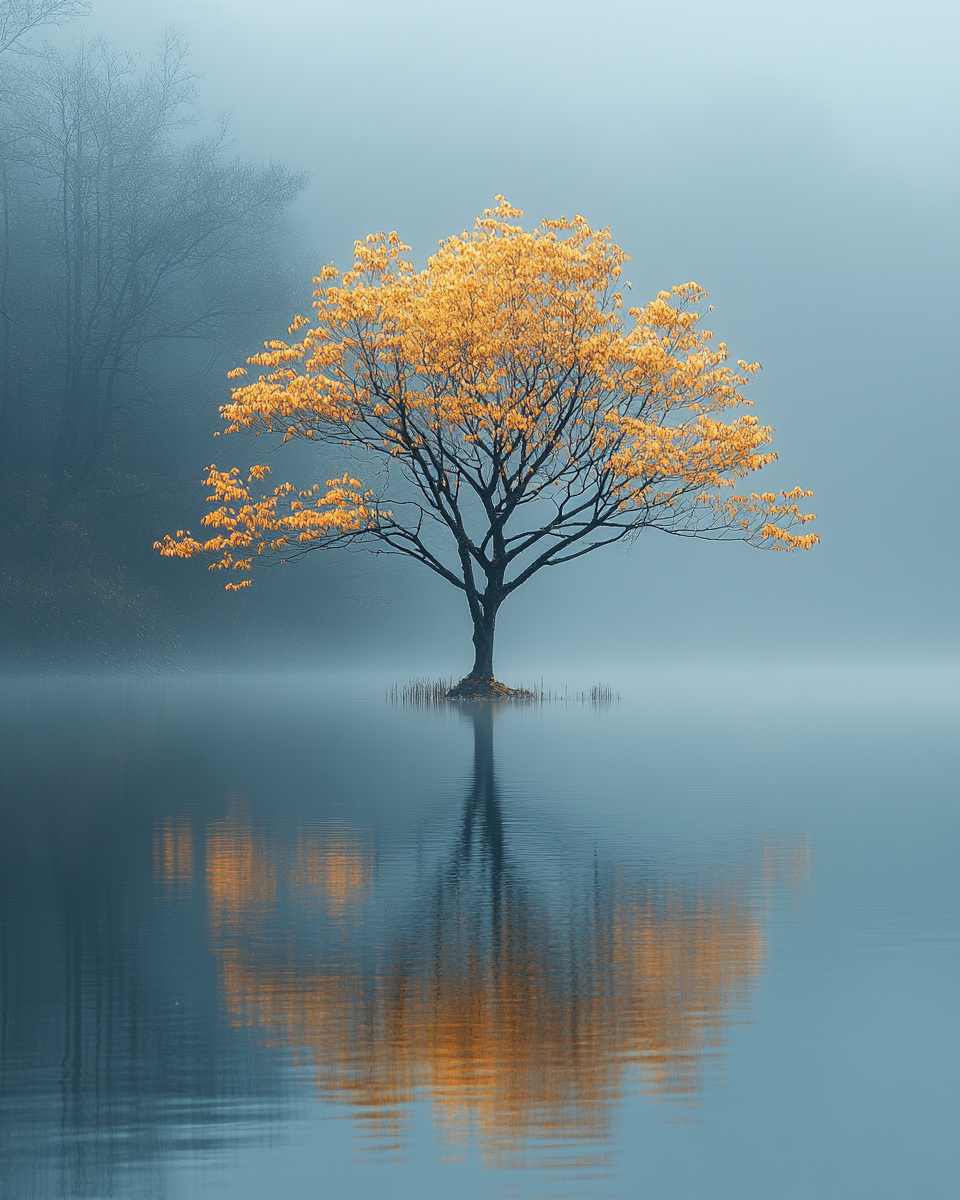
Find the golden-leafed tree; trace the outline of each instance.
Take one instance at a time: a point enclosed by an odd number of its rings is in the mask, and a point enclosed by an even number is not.
[[[286,482],[267,495],[253,494],[269,468],[208,470],[213,508],[203,519],[215,535],[201,540],[183,531],[156,544],[168,556],[212,555],[212,567],[247,573],[257,558],[291,560],[317,548],[359,544],[412,557],[465,594],[473,623],[474,666],[453,692],[462,696],[507,692],[493,678],[493,652],[496,617],[504,600],[537,573],[653,528],[684,536],[737,539],[782,550],[810,547],[818,537],[794,530],[815,519],[798,505],[811,492],[738,492],[738,482],[772,461],[770,428],[738,409],[751,403],[742,393],[757,363],[729,365],[727,347],[701,326],[706,293],[693,282],[662,293],[644,307],[624,309],[619,287],[625,252],[582,218],[547,220],[530,233],[517,222],[523,214],[500,197],[467,234],[449,238],[419,273],[403,256],[409,248],[394,233],[373,235],[357,245],[353,269],[343,274],[327,266],[316,281],[314,321],[298,316],[289,331],[300,340],[270,343],[248,363],[265,371],[236,387],[222,411],[227,430],[312,440],[352,451],[363,467],[302,491]],[[228,588],[249,587],[250,579],[233,576]]]

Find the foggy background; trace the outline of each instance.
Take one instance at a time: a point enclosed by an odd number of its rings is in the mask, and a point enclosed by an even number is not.
[[[229,113],[227,159],[281,164],[311,179],[236,260],[234,320],[203,345],[166,342],[152,395],[167,397],[141,409],[138,443],[118,441],[108,450],[135,476],[150,467],[154,500],[134,505],[97,481],[97,564],[61,521],[56,551],[38,549],[38,530],[23,519],[4,550],[6,642],[17,671],[43,664],[237,665],[255,663],[379,666],[460,676],[471,662],[466,605],[456,591],[411,563],[365,555],[314,555],[307,563],[274,571],[247,593],[224,595],[220,579],[197,563],[160,561],[149,547],[154,537],[198,524],[201,468],[270,461],[275,476],[306,485],[330,473],[299,449],[269,457],[240,438],[211,441],[228,388],[224,372],[310,307],[310,279],[323,262],[349,265],[354,239],[396,228],[421,266],[441,238],[462,231],[499,192],[525,211],[524,224],[579,211],[629,252],[634,304],[691,278],[708,289],[715,310],[708,324],[736,357],[763,362],[751,393],[761,422],[774,424],[779,461],[758,478],[764,489],[812,487],[822,545],[794,556],[645,534],[630,551],[613,549],[536,577],[505,605],[498,622],[497,674],[511,683],[565,663],[603,668],[675,660],[927,658],[956,652],[958,391],[956,376],[958,9],[950,3],[786,3],[409,4],[164,0],[143,11],[119,0],[97,0],[85,17],[32,37],[65,48],[103,33],[117,49],[150,58],[163,27],[176,27],[189,46],[202,122],[175,134],[183,140],[213,133]],[[72,553],[96,579],[124,580],[89,603],[63,581]],[[24,440],[12,489],[22,505],[26,456],[44,473],[43,437]]]

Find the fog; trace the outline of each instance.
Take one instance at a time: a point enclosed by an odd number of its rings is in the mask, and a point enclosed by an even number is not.
[[[525,223],[579,211],[627,250],[634,303],[691,278],[711,292],[711,326],[736,357],[763,362],[753,395],[760,419],[774,424],[779,461],[763,473],[764,488],[812,487],[821,545],[789,556],[646,533],[628,552],[615,549],[537,577],[506,604],[498,626],[498,674],[676,660],[928,658],[956,652],[958,395],[955,376],[958,156],[957,9],[945,3],[690,4],[356,4],[163,1],[147,8],[99,0],[84,19],[39,35],[62,47],[103,33],[115,47],[148,57],[163,26],[178,28],[189,47],[205,131],[229,113],[230,152],[251,163],[280,162],[311,174],[281,235],[288,264],[267,301],[247,296],[248,317],[218,343],[218,359],[205,375],[181,358],[193,400],[172,435],[156,424],[151,437],[177,439],[176,497],[151,515],[157,538],[201,511],[200,470],[213,456],[221,467],[253,462],[253,449],[238,438],[212,444],[226,368],[269,336],[283,336],[289,315],[309,308],[310,278],[324,261],[347,265],[355,238],[396,228],[421,264],[440,239],[463,229],[500,193],[525,211]],[[176,604],[136,638],[136,661],[177,666],[186,629],[216,629],[221,662],[309,654],[318,665],[377,665],[459,674],[469,666],[469,620],[460,594],[416,567],[381,557],[336,554],[273,573],[248,595],[226,597],[197,563],[150,563],[146,521],[139,522],[119,556],[137,562],[154,595],[178,588]],[[298,448],[290,457],[292,478],[304,483],[330,475]],[[102,640],[70,661],[117,663]],[[196,636],[184,661],[202,661],[204,636]],[[177,390],[175,357],[165,364],[167,387]],[[281,476],[284,454],[269,461]]]

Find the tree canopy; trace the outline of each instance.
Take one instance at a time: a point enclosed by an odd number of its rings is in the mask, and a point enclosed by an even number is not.
[[[810,491],[740,492],[738,482],[772,462],[772,429],[740,409],[752,403],[742,393],[759,363],[729,364],[727,347],[701,325],[707,293],[693,282],[662,292],[645,306],[624,308],[620,279],[627,256],[605,230],[593,230],[584,218],[545,220],[530,233],[518,223],[522,213],[499,197],[467,233],[445,240],[420,272],[404,256],[409,250],[396,233],[372,235],[356,245],[354,268],[342,274],[328,265],[316,280],[313,321],[298,315],[289,330],[299,341],[271,341],[247,363],[265,369],[255,381],[238,383],[221,411],[227,430],[322,442],[350,452],[354,471],[302,490],[287,482],[264,495],[255,488],[271,468],[255,464],[247,474],[210,467],[205,481],[214,507],[202,521],[217,533],[201,540],[184,531],[155,544],[164,556],[212,556],[211,568],[231,571],[230,589],[249,587],[254,560],[296,559],[316,548],[357,544],[414,558],[465,594],[473,621],[476,658],[459,694],[481,694],[495,686],[492,656],[496,615],[503,601],[536,573],[654,528],[687,537],[736,539],[779,550],[807,549],[818,541],[816,534],[796,531],[816,518],[799,507]]]

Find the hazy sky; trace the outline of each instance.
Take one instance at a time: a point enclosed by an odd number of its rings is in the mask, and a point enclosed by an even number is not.
[[[542,166],[587,139],[594,171],[609,153],[636,155],[652,140],[662,151],[670,144],[682,159],[695,148],[721,150],[736,164],[753,127],[786,110],[804,127],[832,140],[853,165],[889,170],[918,189],[956,176],[957,89],[955,64],[960,34],[960,8],[951,2],[910,2],[704,3],[507,3],[330,3],[293,0],[275,6],[259,0],[162,0],[144,8],[118,0],[95,0],[88,28],[105,30],[124,46],[146,46],[163,23],[182,28],[193,47],[196,67],[207,78],[206,107],[232,110],[237,134],[245,144],[259,143],[265,152],[304,159],[325,175],[332,164],[354,178],[336,184],[352,193],[376,187],[383,205],[391,185],[418,201],[504,176],[518,185],[530,151]],[[608,161],[610,191],[627,182]],[[657,164],[693,176],[673,157]],[[437,178],[455,162],[461,180]],[[571,170],[566,189],[574,194],[579,170]]]
[[[807,555],[769,555],[736,546],[676,544],[653,534],[627,555],[599,556],[539,579],[502,610],[501,649],[508,656],[567,636],[588,656],[680,653],[710,644],[721,654],[894,655],[956,650],[958,389],[956,379],[959,5],[933,2],[707,3],[427,3],[159,0],[146,11],[123,0],[96,0],[86,28],[105,32],[119,47],[147,50],[163,24],[181,28],[191,46],[207,115],[229,110],[239,152],[308,168],[314,180],[302,208],[319,258],[345,263],[354,239],[376,229],[397,228],[422,258],[502,192],[532,219],[577,211],[611,230],[633,259],[628,272],[637,299],[691,278],[711,291],[713,327],[737,357],[762,360],[756,414],[776,425],[780,459],[763,486],[812,486],[824,544]],[[460,638],[467,629],[457,596],[430,580],[439,624]],[[410,637],[428,636],[412,617]]]

